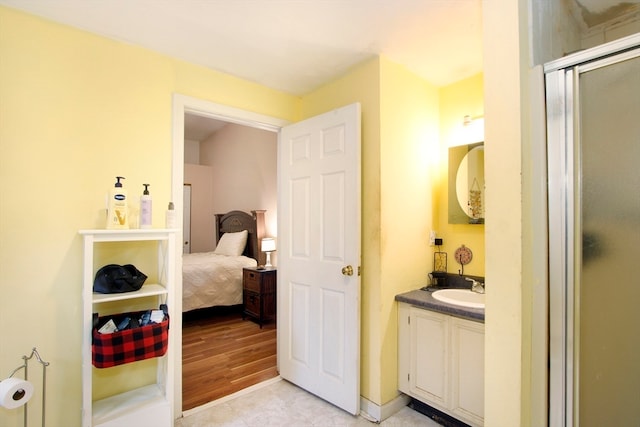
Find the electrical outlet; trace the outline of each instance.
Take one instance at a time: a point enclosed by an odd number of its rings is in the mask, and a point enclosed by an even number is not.
[[[429,236],[429,242],[430,246],[434,246],[435,244],[436,235],[437,235],[436,231],[432,230],[431,229]]]

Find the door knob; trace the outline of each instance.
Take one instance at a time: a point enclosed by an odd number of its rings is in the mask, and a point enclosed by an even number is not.
[[[352,276],[354,271],[352,266],[350,265],[348,265],[342,268],[342,274],[346,276]]]

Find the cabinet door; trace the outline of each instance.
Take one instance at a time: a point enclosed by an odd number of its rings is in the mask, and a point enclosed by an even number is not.
[[[449,400],[449,381],[448,377],[449,367],[449,337],[448,316],[412,307],[410,311],[411,323],[410,327],[411,331],[411,359],[410,363],[412,375],[410,377],[410,389],[413,394],[427,399],[427,401],[446,408]]]
[[[481,425],[484,417],[484,325],[479,323],[452,317],[451,325],[452,347],[452,369],[451,373],[452,387],[452,395],[451,410],[462,418]]]
[[[410,395],[411,393],[409,385],[411,356],[410,355],[411,347],[410,311],[411,305],[400,302],[398,304],[398,389],[403,392]]]

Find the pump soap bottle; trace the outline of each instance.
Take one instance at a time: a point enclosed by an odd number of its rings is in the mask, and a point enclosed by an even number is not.
[[[124,177],[117,176],[115,186],[110,190],[109,195],[107,229],[129,229],[128,220],[127,193],[120,180],[125,179]]]
[[[149,184],[143,184],[144,188],[143,194],[140,199],[140,228],[144,229],[148,229],[152,227],[152,199],[150,194],[148,190]]]
[[[177,227],[177,222],[176,213],[173,202],[169,202],[167,211],[166,212],[166,228],[169,229],[173,229]]]

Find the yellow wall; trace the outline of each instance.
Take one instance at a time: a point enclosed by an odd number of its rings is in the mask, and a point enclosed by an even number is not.
[[[303,117],[307,117],[354,102],[360,102],[362,106],[362,156],[363,160],[362,183],[362,334],[361,396],[376,404],[385,404],[397,396],[397,316],[394,298],[396,294],[419,287],[425,283],[429,267],[428,231],[431,227],[434,209],[431,191],[431,178],[433,163],[438,161],[438,89],[404,68],[382,57],[374,59],[357,67],[346,75],[302,98]]]
[[[302,98],[302,117],[310,117],[355,102],[361,103],[362,125],[361,155],[362,159],[361,182],[362,189],[361,198],[362,215],[361,220],[362,257],[361,264],[362,269],[361,284],[361,395],[370,400],[379,402],[380,390],[379,370],[380,348],[381,342],[377,325],[374,320],[378,317],[380,302],[379,284],[381,271],[380,253],[380,87],[380,58],[375,58],[358,66],[342,77],[325,85]]]
[[[429,210],[428,190],[423,201],[414,200],[429,184],[403,180],[419,169],[420,159],[407,171],[398,171],[397,165],[417,141],[403,134],[403,125],[416,126],[418,119],[396,103],[396,96],[427,112],[436,110],[433,88],[381,57],[364,64],[342,78],[301,99],[210,70],[0,7],[0,336],[0,377],[8,374],[35,345],[49,362],[47,420],[50,425],[79,425],[80,413],[81,244],[76,230],[102,226],[104,195],[116,174],[123,174],[133,195],[143,181],[153,183],[154,205],[165,205],[170,197],[171,155],[171,95],[178,93],[292,121],[359,100],[363,107],[363,208],[362,395],[376,403],[385,403],[395,392],[395,341],[395,322],[391,297],[424,276],[431,267],[430,254],[394,277],[406,260],[389,252],[400,247],[406,231],[396,229],[397,210],[385,204],[400,200],[420,212]],[[520,175],[521,105],[526,105],[520,74],[526,67],[526,0],[484,2],[486,158],[488,188],[486,238],[487,315],[486,328],[486,419],[489,426],[521,425],[521,403],[530,397],[520,383],[528,368],[520,357],[531,319],[522,319],[520,232]],[[23,424],[18,412],[0,408],[0,425],[11,427]],[[418,256],[425,250],[427,237],[419,227],[407,247],[416,248]],[[428,218],[440,227],[439,195],[433,194]],[[426,96],[422,101],[411,98],[412,88]],[[34,418],[38,419],[38,405],[30,405]],[[162,215],[154,215],[154,225],[161,225]],[[427,135],[433,132],[431,120],[428,116]],[[446,87],[440,96],[446,100]]]
[[[432,173],[439,159],[437,155],[439,143],[438,89],[401,66],[389,61],[381,61],[381,219],[380,223],[381,241],[381,265],[380,304],[377,310],[377,318],[372,316],[379,329],[381,345],[380,363],[376,367],[380,372],[381,404],[386,403],[397,396],[397,305],[394,299],[397,294],[418,288],[427,284],[427,275],[431,268],[431,251],[428,245],[429,230],[433,228],[434,216]]]
[[[485,224],[448,224],[448,175],[447,171],[448,161],[448,148],[463,143],[460,139],[463,135],[463,119],[466,114],[474,118],[484,116],[484,103],[483,80],[482,73],[441,88],[440,89],[440,120],[441,150],[440,155],[442,159],[440,174],[434,183],[437,203],[435,205],[439,207],[435,227],[438,237],[443,238],[443,245],[440,249],[448,254],[447,272],[458,273],[461,266],[454,259],[455,250],[463,244],[473,251],[473,261],[464,267],[464,273],[469,275],[484,276],[485,256]]]
[[[0,7],[0,366],[0,378],[4,377],[22,362],[21,356],[36,346],[43,357],[51,363],[47,379],[47,425],[72,426],[80,424],[81,356],[81,242],[78,229],[103,227],[105,194],[117,175],[126,176],[125,185],[133,197],[139,196],[143,182],[150,182],[155,207],[154,224],[158,228],[165,223],[161,208],[170,200],[171,177],[172,94],[179,93],[292,121],[298,118],[299,98],[141,49]],[[0,409],[0,425],[10,427],[22,425],[21,411]],[[29,406],[32,421],[39,419],[38,403]]]
[[[485,166],[487,194],[485,226],[447,226],[446,221],[444,171],[435,165],[429,178],[434,188],[432,221],[452,244],[446,248],[450,254],[462,242],[473,248],[476,259],[464,270],[470,274],[486,276],[488,285],[485,330],[485,423],[492,426],[545,425],[547,416],[543,411],[533,412],[529,406],[531,391],[526,385],[531,373],[531,360],[523,352],[523,348],[530,348],[531,317],[523,317],[523,287],[531,294],[530,284],[522,278],[522,196],[521,177],[522,169],[521,144],[527,137],[526,130],[530,125],[527,113],[529,95],[527,91],[527,0],[483,2],[484,52],[483,76],[477,76],[441,89],[439,115],[443,145],[448,143],[453,132],[452,128],[465,114],[478,115],[483,109],[485,120]],[[395,390],[389,375],[383,375],[382,371],[396,372],[395,357],[387,357],[396,325],[389,309],[390,296],[416,284],[386,274],[394,269],[392,263],[404,260],[386,253],[386,231],[394,228],[386,222],[387,203],[396,200],[388,191],[400,191],[407,183],[393,177],[395,154],[390,151],[397,139],[385,132],[394,114],[387,107],[403,109],[401,104],[386,103],[387,89],[400,82],[387,82],[394,66],[381,58],[379,82],[380,112],[378,117],[379,141],[362,113],[364,132],[371,132],[368,138],[363,134],[363,229],[362,376],[362,395],[378,404],[386,403]],[[363,88],[355,74],[341,79],[325,93],[325,87],[302,101],[322,107],[315,110],[307,105],[304,117],[359,100],[363,103],[363,113],[368,106],[370,117],[374,117],[373,107],[361,101],[379,94],[375,86]],[[413,265],[401,278],[418,277],[421,266],[426,271],[432,267],[432,259]],[[447,158],[441,151],[446,148],[441,145],[440,159]],[[377,166],[380,170],[379,179],[374,172]],[[426,96],[424,102],[428,104],[433,100]],[[398,72],[394,78],[402,78],[402,72]],[[333,104],[332,96],[341,101]],[[466,90],[469,95],[468,100],[463,97]],[[387,162],[385,156],[391,154],[392,158]],[[420,242],[410,246],[417,249]],[[409,184],[407,192],[414,188]]]
[[[530,340],[531,318],[523,317],[523,289],[531,285],[522,276],[522,165],[521,146],[527,138],[526,128],[529,121],[527,106],[529,102],[527,74],[528,68],[527,12],[529,3],[525,0],[499,0],[483,3],[484,51],[485,131],[485,181],[487,189],[486,206],[486,249],[485,276],[488,284],[486,290],[485,345],[485,425],[495,427],[546,425],[546,414],[533,414],[528,421],[523,415],[528,411],[522,404],[530,400],[531,389],[522,387],[524,377],[529,375],[530,361],[523,351],[524,343]]]

